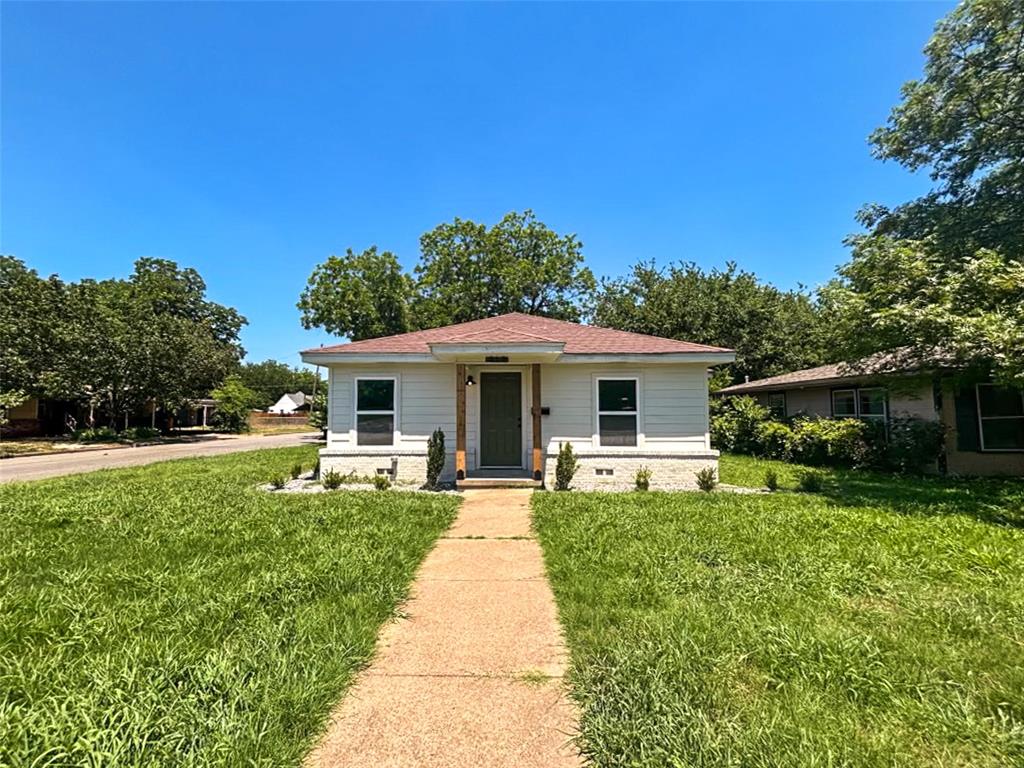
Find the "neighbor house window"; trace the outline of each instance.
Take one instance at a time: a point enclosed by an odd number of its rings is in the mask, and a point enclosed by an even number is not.
[[[392,378],[356,378],[356,389],[355,421],[358,445],[393,445],[395,430],[395,400],[396,380]]]
[[[785,393],[770,393],[767,397],[767,406],[773,418],[778,419],[784,419],[786,416],[786,398]]]
[[[977,397],[981,443],[982,450],[992,451],[1009,450],[1024,450],[1024,391],[987,384],[977,384]]]
[[[885,389],[880,388],[854,388],[848,389],[832,390],[832,413],[834,418],[858,418],[870,422],[885,423],[887,416],[887,401]]]
[[[597,379],[598,410],[597,412],[599,441],[600,446],[636,446],[638,437],[638,380],[634,378]]]

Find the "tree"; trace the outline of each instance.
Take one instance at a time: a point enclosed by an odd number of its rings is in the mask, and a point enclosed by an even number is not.
[[[44,394],[44,380],[61,370],[62,342],[59,327],[65,287],[56,276],[44,279],[18,259],[11,256],[0,256],[0,392],[18,392],[37,395]]]
[[[233,433],[247,432],[250,428],[249,417],[258,395],[243,384],[240,378],[236,374],[227,378],[220,387],[216,388],[211,394],[216,403],[216,409],[212,418],[214,427]]]
[[[583,265],[582,245],[575,235],[559,235],[537,220],[531,210],[522,213],[510,212],[494,227],[456,218],[452,223],[444,223],[421,236],[421,260],[416,270],[415,316],[421,327],[434,327],[512,312],[541,315],[575,321],[580,319],[584,302],[597,285],[593,273]]]
[[[238,374],[244,384],[258,394],[258,399],[255,408],[265,408],[275,403],[285,393],[301,391],[310,396],[318,387],[318,373],[308,369],[293,368],[284,363],[273,360],[245,363],[238,369]]]
[[[412,279],[402,271],[395,255],[387,251],[379,252],[375,246],[357,254],[350,249],[341,257],[332,255],[322,264],[316,266],[297,305],[302,312],[301,322],[304,328],[322,327],[331,333],[357,340],[401,333],[410,330],[409,304],[412,294]]]
[[[1019,0],[967,0],[940,22],[926,48],[925,78],[905,84],[902,102],[893,110],[887,125],[871,135],[877,157],[895,160],[911,169],[929,168],[936,186],[928,195],[892,209],[868,205],[859,216],[871,232],[851,238],[852,258],[822,296],[844,338],[841,345],[852,359],[874,351],[900,349],[906,363],[927,366],[943,360],[978,374],[992,373],[1000,382],[1024,386],[1024,207],[1024,3]]]
[[[823,363],[826,356],[822,344],[824,335],[814,299],[804,291],[784,291],[759,281],[754,274],[740,270],[731,262],[723,270],[715,269],[705,272],[692,263],[680,263],[661,270],[653,262],[636,264],[628,277],[604,283],[597,298],[595,315],[598,325],[736,349],[737,360],[728,370],[728,381],[718,380],[718,386],[741,380],[746,376],[760,378]]]
[[[528,211],[509,213],[494,227],[458,218],[438,226],[420,237],[421,258],[412,275],[403,273],[395,255],[372,248],[356,255],[351,249],[343,257],[333,256],[315,268],[298,303],[305,328],[322,327],[333,333],[356,340],[451,324],[514,311],[578,321],[596,284],[593,274],[583,265],[582,245],[574,235],[558,235]]]
[[[321,389],[313,396],[309,413],[309,424],[315,429],[322,431],[326,431],[328,427],[328,413],[327,409],[328,401],[328,394],[326,386]]]

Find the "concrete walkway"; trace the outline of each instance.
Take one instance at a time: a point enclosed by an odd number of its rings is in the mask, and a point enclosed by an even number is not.
[[[302,445],[317,445],[320,437],[318,431],[276,435],[210,436],[194,442],[170,443],[159,445],[91,450],[74,453],[43,454],[0,459],[0,482],[22,481],[87,472],[109,468],[141,465],[171,459],[215,455],[244,451]]]
[[[530,768],[583,765],[570,740],[577,727],[576,711],[565,696],[562,678],[567,660],[552,593],[547,582],[540,549],[530,530],[530,490],[467,490],[457,520],[422,564],[402,619],[384,628],[376,657],[336,709],[323,740],[307,759],[307,766],[371,768],[476,766]]]

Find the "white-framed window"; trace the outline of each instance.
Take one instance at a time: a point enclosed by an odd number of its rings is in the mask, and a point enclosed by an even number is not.
[[[639,427],[639,379],[635,377],[599,377],[596,381],[597,413],[597,427],[598,445],[605,447],[633,447],[638,445]]]
[[[773,418],[778,419],[784,419],[786,416],[786,396],[784,392],[769,393],[767,397],[767,406]]]
[[[887,417],[887,399],[885,389],[876,387],[870,388],[860,388],[838,389],[832,391],[832,413],[834,418],[856,418],[885,424]]]
[[[977,384],[976,389],[981,451],[1024,451],[1024,391],[990,384]]]
[[[354,425],[357,445],[378,446],[393,446],[396,427],[397,377],[368,376],[355,378]]]

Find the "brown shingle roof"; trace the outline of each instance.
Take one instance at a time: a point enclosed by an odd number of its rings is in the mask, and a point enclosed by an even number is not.
[[[432,329],[305,350],[303,354],[341,354],[354,353],[387,354],[430,354],[430,344],[442,343],[455,344],[503,343],[512,344],[564,343],[564,354],[646,354],[728,352],[732,350],[683,341],[573,323],[549,318],[518,313],[503,315]]]
[[[791,372],[775,376],[734,385],[718,390],[716,394],[739,394],[796,388],[828,382],[857,379],[888,374],[912,372],[920,368],[920,363],[909,356],[908,351],[900,349],[893,352],[876,354],[851,363],[841,362]]]

